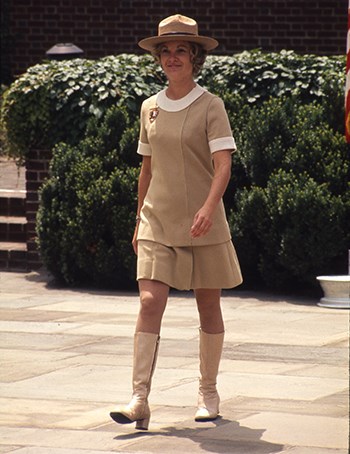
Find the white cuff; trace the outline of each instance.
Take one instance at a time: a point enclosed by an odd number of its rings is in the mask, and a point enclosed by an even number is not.
[[[212,140],[209,142],[209,146],[211,153],[222,150],[232,150],[232,152],[236,151],[237,147],[236,146],[234,138],[231,136],[227,137],[225,137]]]
[[[151,146],[149,144],[143,143],[139,141],[138,144],[138,146],[137,153],[144,156],[151,156],[152,154]]]

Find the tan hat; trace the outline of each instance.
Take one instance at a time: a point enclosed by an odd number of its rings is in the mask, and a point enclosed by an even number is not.
[[[159,24],[158,29],[158,36],[151,37],[141,40],[138,44],[140,47],[148,51],[152,51],[156,45],[163,42],[180,40],[194,42],[202,45],[204,49],[208,51],[218,47],[218,41],[212,38],[198,35],[198,25],[196,21],[188,17],[178,14],[163,19]]]

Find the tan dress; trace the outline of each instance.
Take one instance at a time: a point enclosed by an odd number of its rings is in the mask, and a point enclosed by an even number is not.
[[[223,203],[220,202],[213,216],[213,225],[207,236],[191,239],[190,230],[195,215],[204,203],[208,195],[214,173],[212,154],[220,150],[229,149],[234,151],[236,147],[222,100],[197,85],[186,97],[176,101],[168,99],[164,90],[144,101],[141,111],[141,126],[138,153],[145,156],[151,156],[151,166],[152,176],[142,209],[138,233],[138,267],[137,278],[159,280],[179,289],[200,288],[231,288],[241,283],[242,279],[237,258],[232,243]]]

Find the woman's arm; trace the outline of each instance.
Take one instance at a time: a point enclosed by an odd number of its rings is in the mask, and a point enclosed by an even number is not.
[[[217,206],[224,194],[230,179],[231,173],[231,150],[221,150],[213,153],[214,170],[214,176],[208,196],[204,204],[196,214],[193,221],[193,224],[191,228],[191,234],[192,238],[200,237],[206,235],[209,231],[212,225],[212,216]]]
[[[142,164],[138,182],[138,196],[137,219],[135,229],[132,241],[132,243],[135,254],[137,254],[137,233],[140,220],[139,219],[140,214],[143,204],[150,182],[152,176],[151,169],[151,156],[143,156]]]

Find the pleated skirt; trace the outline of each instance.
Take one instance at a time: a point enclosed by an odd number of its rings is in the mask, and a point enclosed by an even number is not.
[[[202,289],[230,289],[242,283],[242,276],[236,252],[231,241],[213,245],[185,247],[169,247],[155,242],[143,240],[138,240],[138,247],[137,272],[137,280],[143,279],[156,280],[165,283],[171,287],[179,290]]]

